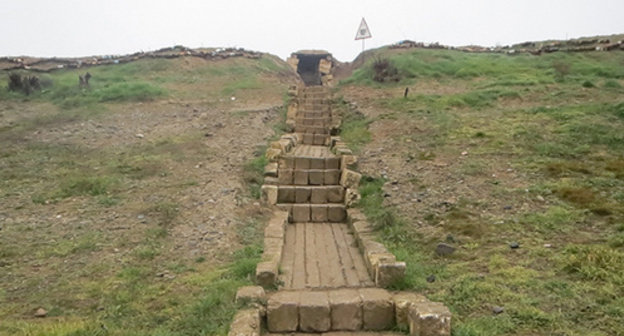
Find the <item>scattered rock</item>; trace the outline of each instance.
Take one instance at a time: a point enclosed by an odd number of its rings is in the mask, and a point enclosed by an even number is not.
[[[538,198],[536,199],[542,202],[546,201],[545,200],[544,197],[543,197],[540,195],[539,195],[535,198]]]
[[[134,136],[137,138],[142,138],[140,139],[144,138],[144,135],[142,133],[139,133]]]
[[[35,312],[33,317],[42,318],[46,317],[48,312],[44,309],[42,308],[38,308]]]
[[[141,214],[140,213],[137,217],[137,219],[142,220],[145,218],[145,215]]]
[[[504,311],[504,307],[498,306],[493,306],[492,309],[493,313],[497,315],[503,313]]]
[[[518,249],[520,246],[518,242],[511,242],[509,245],[511,249]]]
[[[426,279],[427,282],[430,283],[431,283],[435,282],[436,278],[436,276],[432,274],[433,275],[429,275]]]
[[[435,251],[439,256],[447,256],[455,252],[456,248],[448,244],[444,243],[439,243],[436,248]]]
[[[550,248],[553,246],[551,244],[547,243],[542,246],[545,248]]]
[[[506,210],[511,210],[512,208],[512,206],[508,205],[506,206],[504,206],[503,209]]]
[[[464,151],[460,154],[463,156],[467,155],[469,153],[466,151]]]

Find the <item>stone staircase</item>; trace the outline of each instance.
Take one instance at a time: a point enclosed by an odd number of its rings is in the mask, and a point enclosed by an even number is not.
[[[339,137],[331,135],[337,116],[332,115],[330,91],[324,86],[299,87],[288,115],[293,131],[272,144],[266,155],[272,162],[265,168],[265,184],[262,188],[263,199],[276,209],[265,229],[265,247],[262,259],[256,270],[256,281],[259,286],[241,288],[236,299],[248,307],[239,311],[230,329],[231,336],[295,333],[322,335],[394,335],[393,330],[409,330],[411,335],[450,335],[450,313],[444,305],[429,301],[419,294],[402,292],[394,293],[382,288],[401,280],[405,273],[405,263],[399,261],[381,244],[375,241],[372,227],[360,212],[347,206],[358,197],[357,191],[360,175],[351,169],[357,160]]]

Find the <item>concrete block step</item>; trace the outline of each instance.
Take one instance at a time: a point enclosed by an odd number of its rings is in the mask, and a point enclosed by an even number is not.
[[[331,127],[331,118],[327,117],[308,118],[304,117],[297,117],[295,120],[295,125],[300,126],[304,126],[308,127],[309,126],[318,127],[329,128],[330,125]]]
[[[323,186],[340,185],[341,171],[336,169],[278,169],[278,178],[283,185],[315,186]],[[319,162],[323,163],[324,160],[314,159],[314,162]]]
[[[379,331],[381,332],[373,331],[330,331],[332,332],[316,333],[303,333],[299,332],[295,334],[298,336],[406,336],[406,334],[404,333],[388,331]],[[282,333],[266,333],[262,336],[290,336],[290,333],[286,334]]]
[[[326,112],[298,112],[295,117],[296,118],[329,118],[331,119],[332,117],[330,113]]]
[[[282,157],[279,161],[279,169],[284,169],[307,170],[311,169],[318,170],[341,170],[341,157],[316,157],[309,155],[300,155],[294,154],[291,156],[286,156]]]
[[[346,208],[344,204],[314,204],[282,203],[275,204],[280,210],[288,212],[290,221],[296,223],[307,222],[324,223],[328,222],[337,223],[343,222],[346,218]]]
[[[328,99],[324,98],[307,98],[303,97],[300,99],[298,99],[298,103],[302,105],[305,104],[309,103],[314,104],[329,104],[332,102]]]
[[[392,294],[386,290],[375,288],[362,288],[360,289],[353,289],[282,291],[275,293],[268,298],[267,307],[267,328],[269,332],[293,332],[297,331],[321,333],[331,331],[353,331],[368,330],[372,331],[391,330],[395,325],[395,308]]]
[[[287,186],[279,185],[278,190],[277,203],[297,203],[318,204],[337,203],[341,204],[344,203],[344,189],[341,185],[319,186]]]
[[[320,134],[330,135],[330,130],[328,127],[310,126],[299,125],[295,125],[295,132],[299,133]]]
[[[323,128],[308,126],[300,127],[296,126],[294,130],[301,131],[307,131],[302,134],[302,139],[301,144],[307,145],[311,145],[328,146],[330,142],[331,138],[328,128]],[[319,129],[323,129],[325,133],[315,132],[310,132],[311,129],[317,130]]]

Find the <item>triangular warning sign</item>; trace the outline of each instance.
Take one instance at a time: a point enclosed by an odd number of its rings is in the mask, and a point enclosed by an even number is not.
[[[372,37],[372,36],[369,29],[367,24],[364,18],[362,18],[362,20],[360,24],[356,35],[355,40],[367,39]]]

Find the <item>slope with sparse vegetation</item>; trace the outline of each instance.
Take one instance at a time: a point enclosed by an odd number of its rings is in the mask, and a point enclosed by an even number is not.
[[[39,77],[42,90],[28,93],[9,91],[6,85],[9,73],[0,73],[0,335],[225,335],[236,308],[233,299],[237,287],[248,283],[262,250],[262,225],[266,210],[257,204],[257,183],[261,183],[262,157],[266,143],[280,131],[285,89],[296,79],[288,66],[276,57],[265,55],[258,59],[236,57],[220,60],[185,57],[170,59],[145,59],[124,64],[55,71],[46,74],[17,71],[19,75]],[[78,75],[92,74],[88,87],[79,87]],[[46,310],[45,318],[33,317],[39,308]]]
[[[367,62],[341,83],[336,93],[345,100],[336,102],[345,115],[345,140],[356,144],[361,157],[360,170],[367,175],[361,186],[362,200],[359,205],[379,229],[378,234],[408,266],[408,277],[398,288],[418,290],[450,306],[454,314],[454,335],[624,335],[624,156],[624,52],[551,53],[540,56],[462,53],[457,51],[416,49],[398,50],[382,48],[367,54]],[[398,81],[376,81],[375,64],[382,60],[398,72]],[[446,258],[434,253],[436,245],[443,242],[458,249]]]

